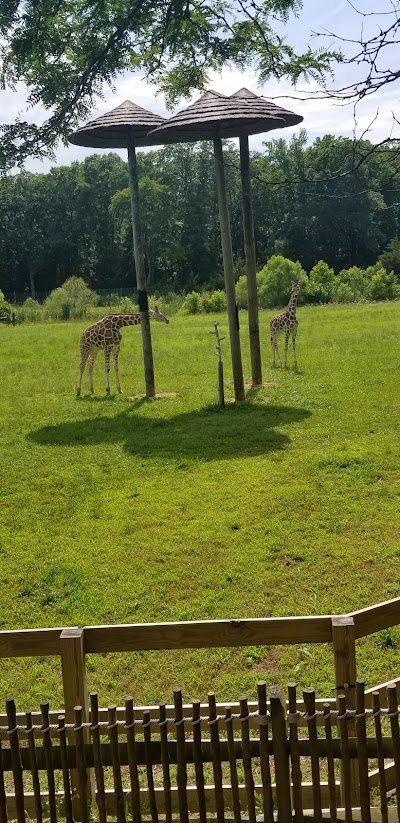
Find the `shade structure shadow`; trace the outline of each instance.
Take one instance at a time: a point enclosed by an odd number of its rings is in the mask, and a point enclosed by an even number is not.
[[[301,421],[311,414],[308,410],[286,406],[263,405],[248,401],[242,404],[236,404],[221,410],[217,407],[206,408],[161,419],[144,415],[139,407],[131,407],[113,416],[99,416],[77,421],[63,422],[34,430],[26,436],[31,442],[44,445],[77,447],[108,443],[121,443],[126,452],[137,458],[171,460],[184,457],[189,460],[213,460],[263,455],[286,447],[291,439],[281,428]]]

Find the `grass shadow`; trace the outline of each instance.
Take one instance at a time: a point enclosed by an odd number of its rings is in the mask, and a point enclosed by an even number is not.
[[[285,448],[291,439],[279,430],[283,426],[299,422],[311,415],[308,410],[292,407],[255,404],[248,401],[241,404],[233,404],[222,410],[218,406],[206,408],[166,418],[157,419],[142,415],[134,405],[114,416],[102,416],[79,421],[64,422],[34,430],[27,435],[27,439],[35,443],[48,446],[78,446],[121,442],[128,453],[137,458],[147,458],[159,460],[181,458],[207,460],[263,455],[269,452]]]

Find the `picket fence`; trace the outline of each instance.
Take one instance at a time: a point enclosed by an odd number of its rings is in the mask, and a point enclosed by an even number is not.
[[[64,693],[64,709],[57,711],[42,703],[39,712],[17,713],[13,699],[7,701],[6,714],[0,716],[0,822],[33,820],[100,821],[169,823],[176,818],[185,823],[193,819],[255,823],[259,815],[268,823],[322,819],[389,823],[395,817],[400,822],[400,740],[397,686],[400,678],[366,691],[356,672],[356,639],[400,623],[400,597],[347,615],[194,622],[0,632],[0,657],[59,655]],[[123,707],[100,708],[97,695],[87,693],[85,664],[86,654],[141,650],[284,644],[332,643],[334,697],[317,701],[311,688],[298,697],[294,685],[289,686],[287,698],[274,687],[268,695],[264,681],[259,684],[256,702],[241,698],[235,703],[218,703],[211,692],[206,703],[184,704],[179,688],[174,691],[172,705],[137,707],[130,697]]]

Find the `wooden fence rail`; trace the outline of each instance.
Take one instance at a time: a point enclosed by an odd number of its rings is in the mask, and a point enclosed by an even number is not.
[[[48,704],[42,704],[33,724],[31,711],[18,716],[13,699],[6,700],[7,726],[0,730],[9,737],[0,747],[0,822],[50,819],[51,823],[95,820],[140,823],[178,820],[187,823],[195,818],[205,823],[211,820],[255,823],[260,813],[266,823],[300,823],[310,812],[314,821],[321,823],[326,816],[334,823],[343,815],[346,823],[352,823],[354,814],[364,823],[389,820],[389,811],[395,809],[400,821],[400,744],[399,713],[396,684],[387,685],[387,709],[381,706],[379,692],[373,693],[373,708],[366,707],[364,681],[356,681],[356,709],[349,708],[345,693],[339,696],[337,709],[328,704],[318,710],[313,689],[304,689],[302,702],[297,700],[296,686],[289,685],[287,708],[275,692],[268,697],[265,682],[258,683],[257,709],[250,711],[246,697],[238,700],[239,711],[234,713],[230,705],[221,713],[213,693],[209,694],[207,715],[201,715],[197,700],[191,706],[191,714],[184,714],[181,690],[174,689],[174,716],[167,716],[164,703],[159,706],[157,716],[144,709],[140,718],[131,698],[125,700],[124,716],[119,718],[115,707],[99,710],[97,694],[91,693],[90,718],[84,721],[82,707],[75,707],[73,723],[66,723],[63,714],[52,724]],[[351,793],[353,763],[357,764],[359,803],[355,811]],[[395,778],[395,794],[388,798],[387,765]],[[233,719],[240,721],[240,731],[233,729]],[[370,780],[370,768],[374,768],[374,780]],[[337,781],[341,770],[342,786]],[[250,735],[250,718],[254,727]]]
[[[400,597],[342,616],[298,616],[277,618],[241,619],[99,626],[87,626],[82,629],[84,653],[96,653],[164,649],[204,648],[255,645],[286,645],[314,643],[333,643],[332,620],[346,618],[354,621],[356,639],[400,624]],[[66,627],[0,631],[0,657],[18,657],[61,655],[61,636]]]
[[[64,731],[58,732],[58,712],[49,712],[48,731],[44,737],[48,760],[53,741],[65,735],[67,749],[74,737],[75,707],[81,706],[82,728],[81,757],[90,757],[86,749],[91,733],[87,725],[91,718],[86,680],[86,654],[134,651],[245,646],[250,645],[277,645],[327,643],[332,645],[333,655],[332,695],[325,701],[315,701],[315,730],[308,717],[308,704],[297,702],[299,732],[306,728],[311,736],[318,734],[328,727],[323,712],[328,716],[333,742],[338,729],[346,728],[348,732],[348,768],[350,777],[346,784],[344,773],[346,758],[342,757],[339,784],[335,789],[343,801],[350,797],[353,808],[361,803],[361,784],[365,770],[359,771],[359,758],[353,757],[357,729],[356,706],[356,639],[400,623],[400,597],[386,602],[341,616],[309,616],[239,620],[194,621],[188,622],[0,631],[0,657],[58,656],[61,662],[64,696]],[[253,755],[251,732],[258,729],[257,713],[260,707],[254,701],[247,704],[248,715],[244,724],[242,717],[245,707],[240,701],[227,707],[216,704],[214,708],[217,717],[230,711],[231,715],[228,725],[234,740],[223,742],[222,750],[230,752],[231,779],[236,806],[233,811],[238,818],[238,797],[251,791],[249,760]],[[94,795],[96,764],[82,767],[82,759],[74,764],[70,775],[73,812],[76,818],[76,801],[82,785],[83,773],[89,771],[89,780],[85,789],[89,803]],[[249,738],[244,759],[244,784],[235,786],[235,775],[232,757],[236,746],[235,734],[245,728]],[[140,713],[146,712],[146,747],[153,748],[152,734],[157,731],[159,707],[135,707],[131,704],[132,722],[137,720]],[[385,763],[384,771],[387,788],[397,789],[397,764],[400,759],[400,741],[393,751],[392,763]],[[364,693],[365,709],[371,709],[378,698],[382,709],[386,708],[387,682]],[[227,791],[214,760],[211,764],[218,793],[218,815],[222,821],[222,799]],[[35,735],[21,716],[16,714],[19,742],[28,741],[31,748]],[[196,704],[197,729],[207,721],[210,705]],[[172,786],[170,794],[165,800],[167,820],[180,797]],[[0,746],[9,736],[7,715],[0,715]],[[182,727],[193,718],[193,705],[181,704]],[[164,705],[165,720],[164,731],[176,716],[177,707]],[[369,776],[370,785],[382,786],[382,771],[375,767]],[[198,732],[194,730],[193,743],[198,755],[193,767],[200,776]],[[344,727],[342,718],[343,702],[338,699],[342,690],[346,695],[346,711],[351,710]],[[163,791],[156,784],[150,793],[154,820],[156,799]],[[321,797],[333,796],[330,781],[321,781]],[[114,801],[104,788],[103,818]],[[115,708],[115,723],[125,722],[126,708]],[[200,806],[208,809],[211,790],[205,786]],[[107,710],[97,707],[99,724],[109,721]],[[187,787],[188,809],[193,811],[193,787]],[[43,718],[34,713],[30,716],[32,725],[43,725]],[[287,783],[286,767],[278,767],[279,780]],[[50,817],[54,818],[54,804],[51,791],[48,799]],[[134,752],[132,731],[125,741],[130,752]],[[0,823],[5,800],[2,796],[0,774]],[[269,808],[264,791],[262,803],[265,817]],[[382,736],[383,756],[387,757],[387,739]],[[159,743],[165,753],[167,742],[164,733]],[[220,746],[213,732],[214,757]],[[30,802],[39,814],[34,791]],[[268,748],[264,731],[260,732],[266,752]],[[130,772],[134,787],[135,779],[129,763],[124,765]],[[182,755],[176,764],[183,775]],[[181,754],[183,750],[182,735],[178,736]],[[255,794],[259,797],[260,787],[255,783]],[[181,818],[188,817],[182,808],[181,791]],[[161,766],[167,780],[166,766],[164,761]],[[286,704],[289,709],[293,698],[292,694]],[[303,786],[302,795],[312,790]],[[292,732],[292,743],[296,750],[296,740]],[[266,760],[262,772],[266,781]],[[300,736],[297,747],[303,745]],[[298,763],[293,772],[298,774]]]

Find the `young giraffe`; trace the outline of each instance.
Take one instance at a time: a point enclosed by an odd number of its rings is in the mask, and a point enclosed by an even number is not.
[[[275,355],[278,354],[278,359],[280,359],[277,342],[279,333],[284,332],[285,336],[284,361],[284,365],[286,369],[287,352],[290,335],[292,338],[293,354],[295,367],[297,368],[297,363],[295,345],[295,341],[298,328],[298,321],[296,317],[296,311],[297,297],[301,287],[300,281],[296,281],[291,283],[291,293],[288,305],[283,311],[271,319],[270,324],[272,353],[273,357],[273,365],[275,368]]]
[[[80,397],[82,378],[86,364],[88,365],[90,392],[94,393],[93,382],[93,369],[96,357],[100,349],[104,350],[105,363],[106,395],[110,395],[109,375],[110,367],[110,354],[112,354],[115,373],[117,392],[122,393],[118,370],[118,357],[122,338],[119,330],[124,326],[137,325],[141,322],[140,314],[110,314],[89,327],[83,332],[80,342],[81,357],[80,368],[76,397]],[[169,320],[160,312],[157,306],[153,310],[149,310],[149,318],[168,324]]]

